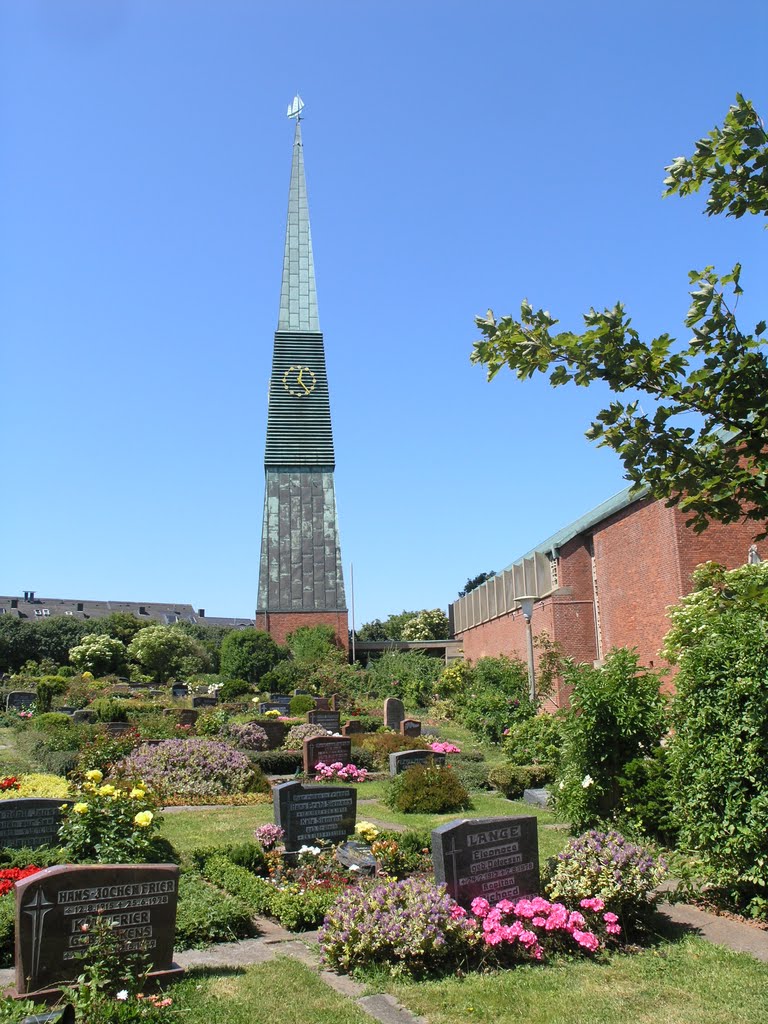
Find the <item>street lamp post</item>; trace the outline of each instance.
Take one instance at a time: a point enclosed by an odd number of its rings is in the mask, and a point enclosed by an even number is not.
[[[534,662],[534,651],[533,642],[532,619],[533,608],[535,599],[533,596],[524,596],[519,598],[521,610],[526,624],[529,694],[531,702],[535,705],[536,699],[536,684]]]

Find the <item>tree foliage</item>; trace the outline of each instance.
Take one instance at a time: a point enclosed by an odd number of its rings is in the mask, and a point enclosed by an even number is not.
[[[506,365],[522,381],[546,373],[553,388],[571,383],[582,387],[601,380],[620,396],[597,414],[586,436],[617,452],[635,489],[648,488],[652,495],[688,513],[687,523],[699,532],[712,522],[754,521],[756,537],[768,536],[768,530],[758,531],[768,517],[766,438],[768,434],[768,360],[762,336],[767,325],[763,319],[750,332],[737,323],[736,304],[742,294],[740,264],[720,277],[711,266],[689,272],[692,302],[684,324],[693,336],[684,344],[666,333],[645,341],[633,327],[623,305],[583,314],[585,331],[554,331],[559,320],[523,299],[519,317],[488,315],[475,319],[483,337],[475,343],[471,360],[487,367],[489,381]],[[752,105],[740,95],[722,125],[698,142],[692,158],[678,157],[667,169],[666,194],[686,195],[708,186],[707,214],[768,215],[768,136]],[[646,413],[637,396],[651,398],[655,408]]]
[[[476,576],[467,580],[463,589],[459,591],[458,596],[460,598],[465,596],[496,575],[495,569],[487,572],[482,572]]]
[[[449,619],[441,609],[433,609],[420,612],[403,625],[402,636],[403,641],[434,640],[448,639],[450,633]]]
[[[124,643],[108,634],[90,634],[83,637],[80,643],[72,648],[69,653],[70,662],[81,672],[88,671],[98,678],[112,673],[119,675],[127,671],[128,652]]]
[[[287,652],[277,644],[268,633],[252,628],[247,628],[242,630],[232,631],[225,637],[221,645],[220,654],[221,673],[228,678],[247,680],[250,684],[256,683],[285,657]]]
[[[128,648],[129,655],[135,661],[160,684],[166,683],[170,678],[182,678],[187,675],[207,670],[210,664],[207,653],[199,643],[174,626],[155,625],[146,627],[137,633]]]

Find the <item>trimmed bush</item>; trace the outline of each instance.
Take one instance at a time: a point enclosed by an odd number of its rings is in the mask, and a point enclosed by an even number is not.
[[[395,810],[405,813],[428,813],[438,814],[464,810],[471,806],[469,794],[450,767],[432,764],[414,765],[394,778],[388,788],[385,798],[386,804]]]
[[[262,915],[271,913],[272,900],[276,887],[267,879],[255,875],[244,867],[235,864],[222,853],[216,853],[204,861],[202,870],[205,878],[231,895],[235,896],[249,908],[250,913]]]
[[[239,698],[247,695],[251,696],[254,692],[253,686],[248,681],[240,679],[233,679],[225,681],[218,693],[220,701],[225,703],[235,701]]]
[[[471,757],[465,757],[463,753],[450,755],[450,766],[460,781],[468,790],[475,789],[486,789],[490,788],[488,765],[483,760],[479,761]]]
[[[301,750],[303,747],[303,740],[309,738],[313,738],[327,735],[327,730],[320,726],[312,723],[305,723],[291,727],[284,741],[284,748],[287,750]]]
[[[545,765],[528,765],[524,766],[512,765],[496,765],[489,773],[489,781],[492,786],[500,791],[509,799],[518,799],[522,797],[525,789],[541,787],[551,780],[552,774],[551,766]]]
[[[254,841],[246,841],[246,842],[222,846],[195,848],[190,855],[190,859],[199,871],[203,872],[205,863],[209,858],[219,855],[226,857],[230,862],[246,869],[254,875],[266,874],[267,866],[264,852],[260,844]]]
[[[358,749],[367,752],[371,757],[375,766],[381,769],[387,768],[389,763],[389,755],[394,752],[413,749],[428,749],[429,745],[428,741],[422,737],[404,737],[390,731],[384,731],[371,734],[355,734],[351,737],[356,758]]]
[[[621,819],[634,829],[669,846],[673,845],[677,832],[677,826],[674,816],[674,797],[668,750],[659,746],[650,757],[636,759],[627,764],[619,781],[621,792]]]
[[[255,722],[229,724],[228,737],[239,747],[247,750],[264,751],[268,746],[268,736],[264,729]]]
[[[252,934],[251,912],[244,902],[210,884],[194,872],[183,872],[179,880],[179,897],[176,926],[176,948],[203,948],[213,943],[231,941]]]
[[[19,788],[0,791],[0,800],[35,797],[41,798],[64,799],[70,797],[70,787],[66,780],[59,775],[39,773],[29,773],[18,776]]]
[[[289,707],[289,712],[292,717],[303,717],[307,713],[315,709],[315,701],[309,694],[298,694],[292,697]]]
[[[128,709],[124,700],[117,699],[106,697],[100,697],[93,701],[89,708],[94,712],[97,721],[102,722],[126,722],[128,718]]]
[[[292,775],[299,771],[303,770],[303,756],[302,751],[280,750],[267,751],[250,753],[250,760],[262,770],[266,775]]]
[[[15,937],[15,895],[13,890],[3,896],[0,896],[0,968],[13,967],[15,951],[14,945]]]

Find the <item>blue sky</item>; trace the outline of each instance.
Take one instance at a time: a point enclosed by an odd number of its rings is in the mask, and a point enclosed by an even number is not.
[[[284,109],[297,89],[306,102],[303,130],[321,325],[325,335],[337,459],[336,485],[344,565],[354,564],[357,623],[407,608],[447,606],[469,575],[498,568],[624,486],[620,462],[582,436],[606,392],[549,388],[544,380],[521,384],[504,372],[491,385],[469,361],[476,314],[515,312],[524,296],[575,328],[584,310],[624,300],[640,332],[683,334],[688,269],[743,261],[744,323],[761,319],[768,246],[762,223],[706,219],[702,199],[660,200],[664,166],[720,120],[739,90],[768,113],[765,0],[747,0],[732,12],[720,3],[519,2],[172,0],[5,0],[0,6],[0,318],[4,420],[2,592],[64,597],[192,602],[217,615],[253,615],[257,589],[267,388],[277,316],[292,134]]]

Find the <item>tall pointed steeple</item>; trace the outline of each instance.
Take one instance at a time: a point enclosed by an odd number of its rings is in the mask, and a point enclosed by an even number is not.
[[[323,338],[319,324],[300,121],[301,102],[297,96],[289,110],[289,116],[296,116],[278,327],[275,334],[269,396],[265,458],[265,497],[256,624],[282,642],[287,633],[303,625],[331,624],[342,642],[347,645],[347,614],[338,531],[333,474],[335,461]]]

